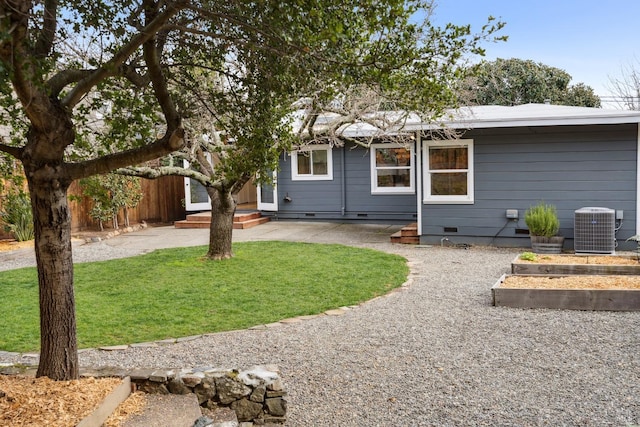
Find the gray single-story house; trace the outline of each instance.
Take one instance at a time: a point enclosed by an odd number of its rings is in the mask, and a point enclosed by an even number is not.
[[[629,237],[638,233],[639,195],[640,112],[537,104],[516,106],[485,106],[464,108],[451,113],[450,118],[437,125],[409,119],[404,125],[403,132],[411,132],[413,137],[409,143],[375,142],[367,148],[348,143],[341,147],[315,144],[282,155],[275,185],[258,189],[258,207],[263,213],[280,219],[406,223],[417,222],[421,244],[439,244],[446,238],[450,243],[507,246],[529,246],[528,233],[524,219],[525,210],[540,201],[557,206],[566,248],[573,248],[575,211],[584,207],[609,208],[615,212],[615,236],[619,249],[635,249],[635,242],[624,242]],[[459,138],[437,138],[431,136],[443,125],[458,132]],[[365,125],[343,130],[351,137],[368,136]]]

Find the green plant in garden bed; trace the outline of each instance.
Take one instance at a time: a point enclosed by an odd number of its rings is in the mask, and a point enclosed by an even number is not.
[[[522,260],[526,261],[530,261],[533,262],[537,260],[537,254],[536,254],[532,252],[523,252],[520,256],[519,258]]]
[[[387,292],[406,281],[408,267],[402,257],[373,250],[346,246],[281,242],[248,242],[234,244],[235,257],[229,260],[209,261],[201,259],[206,247],[167,249],[131,258],[75,265],[78,336],[80,348],[139,342],[213,332],[239,329],[301,315],[320,313],[328,309],[357,304]],[[35,267],[0,273],[0,311],[4,315],[0,327],[0,351],[35,351],[39,346],[37,277]]]

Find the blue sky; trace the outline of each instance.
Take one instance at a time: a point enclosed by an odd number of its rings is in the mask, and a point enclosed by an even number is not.
[[[541,0],[535,1],[513,0],[437,0],[437,6],[431,22],[442,25],[448,22],[461,25],[469,24],[478,32],[489,14],[507,23],[501,33],[510,36],[508,41],[495,44],[486,44],[486,59],[507,58],[529,59],[565,70],[572,76],[571,84],[582,82],[592,87],[599,96],[610,96],[610,78],[619,78],[622,74],[622,68],[634,65],[640,69],[640,0]]]

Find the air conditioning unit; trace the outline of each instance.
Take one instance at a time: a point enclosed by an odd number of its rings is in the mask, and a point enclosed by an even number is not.
[[[584,253],[615,254],[615,210],[607,208],[597,207],[584,207],[575,211],[574,226],[574,247],[575,253]]]

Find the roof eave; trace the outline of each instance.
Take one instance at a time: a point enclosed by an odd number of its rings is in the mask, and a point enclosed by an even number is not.
[[[445,121],[438,123],[417,123],[407,124],[403,130],[435,130],[440,128],[465,129],[495,128],[518,127],[536,127],[559,126],[589,125],[628,124],[635,124],[640,123],[640,116],[634,116],[630,117],[603,117],[595,118],[591,117],[587,118],[583,117],[566,118],[520,119],[486,120],[450,121]]]

